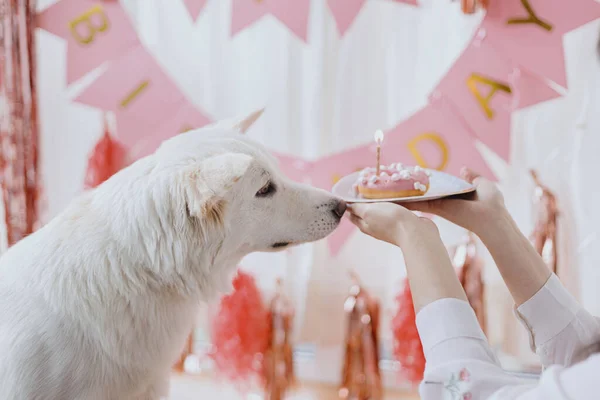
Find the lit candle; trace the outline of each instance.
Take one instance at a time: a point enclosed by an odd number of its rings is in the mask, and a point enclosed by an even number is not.
[[[377,130],[374,135],[374,139],[375,139],[377,145],[376,154],[376,175],[379,176],[380,172],[381,147],[381,144],[383,140],[384,136],[383,132],[381,130]]]

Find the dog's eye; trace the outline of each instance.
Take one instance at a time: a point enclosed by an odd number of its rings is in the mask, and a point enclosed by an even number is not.
[[[275,191],[275,187],[271,181],[269,181],[256,193],[256,197],[266,197],[272,195]]]

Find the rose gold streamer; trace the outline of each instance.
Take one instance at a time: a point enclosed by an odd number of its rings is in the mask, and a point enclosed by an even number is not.
[[[353,273],[354,282],[350,289],[350,293],[346,300],[344,307],[347,314],[348,328],[345,341],[345,355],[342,373],[342,382],[338,393],[341,399],[356,400],[379,400],[383,399],[383,393],[379,365],[378,342],[378,333],[380,313],[380,306],[376,299],[370,296],[360,285],[356,277]]]
[[[555,273],[558,273],[556,240],[557,220],[559,214],[556,197],[550,189],[541,183],[536,172],[532,170],[530,172],[536,186],[534,197],[534,205],[536,209],[536,219],[535,226],[530,239],[536,250],[543,258],[548,267]]]
[[[35,70],[34,33],[35,0],[5,0],[0,5],[0,74],[0,96],[5,100],[0,111],[0,159],[1,187],[5,210],[5,218],[8,246],[12,245],[33,231],[38,219],[37,207],[40,190],[40,178],[38,172],[38,135]]]
[[[277,292],[271,303],[269,316],[270,320],[269,346],[264,358],[264,374],[265,398],[269,400],[280,400],[284,399],[285,395],[296,383],[293,361],[293,347],[291,341],[294,313],[294,309],[289,300],[283,293],[281,281],[277,281]]]
[[[454,267],[457,271],[460,281],[465,291],[468,300],[475,312],[481,327],[485,333],[486,329],[485,293],[485,289],[482,273],[483,266],[482,261],[478,256],[476,242],[473,234],[469,233],[468,238],[462,243],[450,250]]]

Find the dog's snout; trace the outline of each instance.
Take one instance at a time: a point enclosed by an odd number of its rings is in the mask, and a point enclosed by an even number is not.
[[[339,200],[336,204],[333,210],[334,214],[339,218],[342,218],[347,208],[347,205],[345,201],[341,200]]]

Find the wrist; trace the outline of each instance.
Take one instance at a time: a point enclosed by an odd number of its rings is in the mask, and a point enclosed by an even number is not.
[[[481,222],[478,229],[472,231],[481,239],[484,244],[491,243],[499,237],[502,237],[506,234],[513,231],[520,231],[512,217],[506,208],[502,207],[489,215],[484,219]]]
[[[466,228],[476,234],[483,240],[482,236],[486,236],[487,234],[492,233],[499,229],[504,229],[513,223],[513,219],[507,209],[503,206],[498,206],[486,210],[473,216],[470,222]]]
[[[395,244],[399,247],[403,247],[422,244],[424,241],[428,241],[432,238],[438,238],[441,243],[441,241],[437,227],[433,221],[416,219],[415,221],[407,222],[409,221],[400,222],[396,225],[395,234]]]

